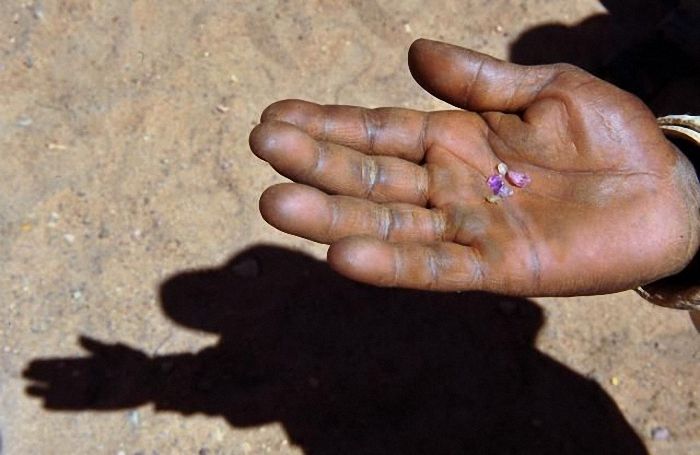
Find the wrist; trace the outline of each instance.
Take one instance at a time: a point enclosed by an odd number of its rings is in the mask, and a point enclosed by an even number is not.
[[[686,259],[687,264],[683,270],[670,276],[645,285],[638,288],[637,292],[647,300],[655,304],[667,307],[688,310],[700,310],[700,254],[697,246],[690,242],[692,247]],[[669,116],[658,119],[659,126],[671,141],[688,160],[692,164],[691,177],[681,190],[689,192],[689,199],[697,199],[697,194],[700,193],[698,178],[700,166],[700,117],[684,116]],[[696,202],[689,205],[689,233],[696,238],[700,235],[700,215]]]

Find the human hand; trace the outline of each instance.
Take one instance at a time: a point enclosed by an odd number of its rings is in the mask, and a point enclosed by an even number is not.
[[[650,110],[635,97],[571,65],[519,66],[443,43],[418,39],[409,50],[409,67],[416,81],[430,93],[462,109],[429,113],[397,108],[366,109],[346,106],[323,106],[294,99],[269,105],[249,137],[252,151],[293,182],[271,186],[262,195],[259,206],[265,221],[283,231],[329,245],[328,261],[335,270],[351,278],[376,285],[439,290],[478,290],[526,296],[598,294],[624,290],[679,272],[698,252],[700,189],[693,167],[661,133]],[[500,162],[531,177],[532,183],[496,205],[485,201],[490,192],[486,181]]]

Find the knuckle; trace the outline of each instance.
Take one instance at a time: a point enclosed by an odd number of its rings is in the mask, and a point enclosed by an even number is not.
[[[363,130],[364,128],[364,133],[367,143],[367,149],[369,153],[373,153],[378,135],[381,128],[381,122],[378,111],[373,109],[364,109],[361,111]]]
[[[370,156],[363,156],[361,164],[361,183],[363,190],[363,194],[365,198],[370,198],[374,193],[377,184],[379,180],[380,169],[376,159]]]
[[[380,239],[386,241],[390,239],[396,227],[396,216],[395,211],[387,207],[380,206],[377,210],[376,214],[378,222],[378,235]]]
[[[427,253],[427,259],[426,263],[428,272],[427,279],[426,287],[429,289],[436,289],[440,282],[440,262],[438,258],[437,254],[433,249],[429,249]]]

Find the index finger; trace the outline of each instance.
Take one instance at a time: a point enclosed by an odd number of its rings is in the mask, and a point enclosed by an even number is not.
[[[414,110],[398,108],[380,108],[370,109],[352,106],[322,105],[300,100],[283,100],[272,104],[262,113],[261,122],[275,120],[293,124],[317,140],[336,143],[370,155],[381,155],[398,157],[415,162],[422,161],[426,151],[432,143],[433,139],[429,113]]]

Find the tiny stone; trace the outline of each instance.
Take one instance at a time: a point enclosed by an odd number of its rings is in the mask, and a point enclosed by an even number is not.
[[[496,174],[491,176],[487,180],[487,184],[491,190],[493,195],[498,195],[505,183],[503,178],[500,174]]]
[[[39,4],[40,5],[33,4],[35,5],[30,5],[33,17],[36,19],[41,20],[44,18],[44,14],[42,6]]]
[[[498,164],[497,168],[498,172],[501,176],[505,176],[506,175],[508,171],[508,165],[502,162]]]
[[[610,380],[611,385],[616,386],[620,385],[621,381],[619,377],[613,376]]]
[[[502,199],[500,196],[496,195],[490,195],[486,197],[486,200],[490,203],[496,204],[500,202]]]
[[[65,241],[71,244],[75,241],[75,236],[72,234],[65,234],[64,237]]]
[[[521,172],[511,171],[513,170],[507,172],[507,178],[510,183],[519,188],[523,188],[527,186],[531,183],[531,178],[526,174]]]
[[[138,426],[140,422],[140,414],[138,410],[133,410],[128,413],[128,419],[130,423],[134,426]]]
[[[20,116],[17,120],[16,124],[21,127],[28,127],[32,125],[33,124],[33,120],[29,117],[25,116]]]
[[[513,189],[506,185],[503,185],[500,189],[498,194],[501,198],[505,198],[509,197],[513,195]]]
[[[653,440],[668,440],[670,437],[670,432],[667,428],[663,427],[656,427],[651,430],[651,436]]]

